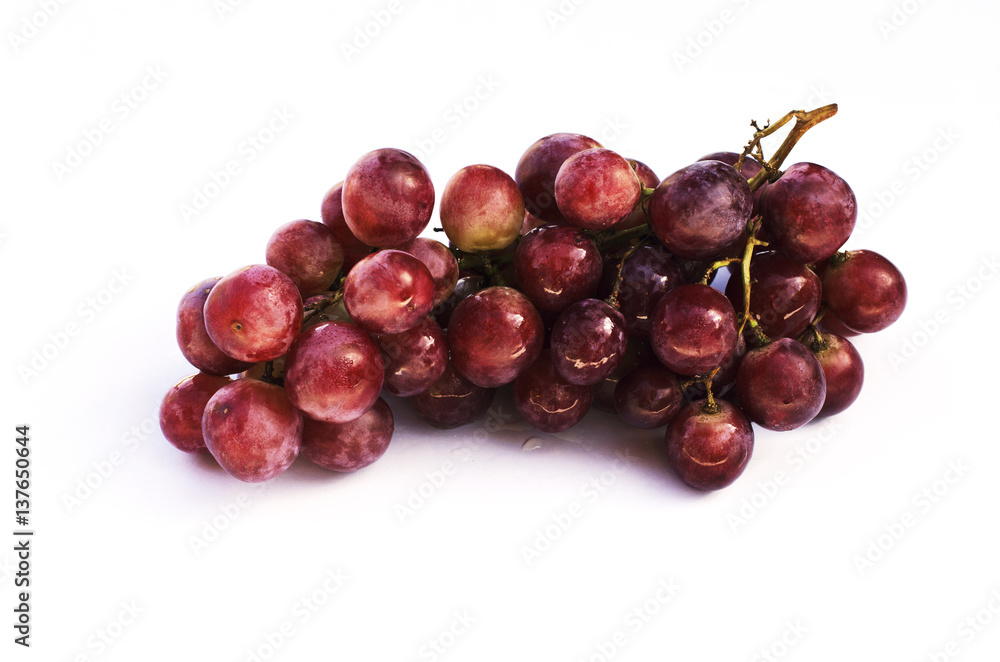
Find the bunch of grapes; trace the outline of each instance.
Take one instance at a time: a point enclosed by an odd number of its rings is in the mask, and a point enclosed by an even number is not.
[[[845,181],[827,167],[806,162],[779,169],[792,146],[809,128],[837,112],[832,105],[813,111],[795,111],[755,132],[744,151],[712,153],[660,180],[651,169],[578,134],[562,133],[539,139],[523,154],[512,176],[491,165],[469,165],[450,178],[440,198],[440,224],[451,245],[419,236],[431,219],[436,194],[428,172],[414,156],[397,149],[380,149],[364,155],[322,200],[322,223],[299,219],[277,229],[266,246],[266,262],[198,283],[181,299],[177,317],[177,339],[184,357],[200,372],[170,388],[160,408],[163,436],[183,452],[210,453],[229,474],[248,482],[265,481],[285,471],[300,453],[321,467],[340,472],[359,470],[385,454],[395,421],[382,392],[411,401],[420,417],[439,429],[466,425],[484,414],[500,388],[510,387],[518,413],[538,431],[561,432],[580,422],[592,406],[615,412],[629,426],[650,429],[665,426],[666,461],[685,483],[700,490],[720,489],[739,477],[753,452],[753,424],[771,430],[790,430],[845,409],[859,396],[864,376],[863,361],[848,337],[882,330],[902,315],[907,289],[900,271],[882,255],[866,250],[839,252],[855,228],[856,197]],[[765,159],[760,141],[794,119],[796,124],[771,160]],[[730,276],[725,288],[712,286],[724,269]]]

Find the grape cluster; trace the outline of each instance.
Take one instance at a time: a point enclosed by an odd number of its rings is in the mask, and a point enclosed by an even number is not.
[[[577,424],[593,406],[617,413],[626,425],[649,429],[665,426],[666,461],[685,483],[700,490],[720,489],[739,477],[753,452],[753,424],[771,430],[790,430],[845,409],[858,397],[864,377],[863,363],[849,336],[881,330],[899,318],[907,301],[904,277],[888,259],[870,250],[839,252],[854,228],[858,206],[850,186],[829,168],[806,162],[779,169],[788,148],[766,161],[759,143],[771,130],[760,128],[744,151],[712,153],[660,180],[650,168],[578,134],[554,134],[536,141],[521,157],[512,176],[493,166],[472,164],[449,179],[440,198],[440,224],[451,245],[420,236],[431,219],[436,194],[428,172],[414,156],[397,149],[378,149],[363,156],[322,200],[322,223],[299,219],[277,229],[267,244],[264,263],[196,284],[179,302],[176,336],[184,357],[200,372],[170,388],[160,408],[161,429],[173,446],[190,453],[209,453],[234,477],[250,483],[269,479],[285,471],[300,453],[323,468],[342,472],[358,470],[383,456],[393,435],[394,417],[382,393],[410,399],[419,416],[440,429],[465,425],[484,415],[499,388],[510,386],[519,415],[539,431],[558,432]],[[731,275],[725,288],[711,286],[724,269]]]

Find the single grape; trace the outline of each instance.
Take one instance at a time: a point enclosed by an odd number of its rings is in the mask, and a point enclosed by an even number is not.
[[[753,156],[746,156],[739,172],[748,182],[762,170],[762,165]],[[701,157],[698,161],[716,160],[735,167],[740,155],[734,152],[717,152]],[[759,200],[762,192],[768,185],[767,181],[763,185],[752,192],[753,198],[753,207],[752,216],[759,215]],[[761,236],[759,232],[757,236]]]
[[[448,182],[442,195],[440,215],[442,226],[450,241],[462,251],[471,252],[500,250],[510,245],[519,236],[525,213],[524,201],[518,186],[511,177],[498,168],[487,165],[473,165],[460,169]]]
[[[266,249],[266,262],[289,277],[295,284],[304,298],[325,291],[331,287],[339,274],[344,261],[343,249],[330,228],[323,224],[307,220],[297,220],[282,226],[271,236]]]
[[[486,388],[497,387],[512,381],[534,361],[542,350],[544,329],[539,313],[524,294],[510,287],[494,286],[475,293],[460,302],[451,316],[448,332],[448,340],[455,369],[474,384]]]
[[[600,382],[618,367],[625,353],[627,342],[625,320],[621,313],[606,302],[596,299],[584,299],[571,305],[560,314],[554,325],[550,338],[551,360],[560,376],[569,383],[580,385],[594,385]]]
[[[733,167],[718,161],[699,161],[679,170],[662,181],[648,202],[649,223],[653,232],[672,253],[686,259],[706,259],[719,255],[737,239],[750,220],[753,204],[752,194],[746,180]]]
[[[177,309],[176,339],[181,352],[185,359],[202,372],[213,375],[228,375],[238,373],[250,367],[252,363],[238,360],[230,356],[217,347],[210,337],[206,328],[204,313],[205,302],[211,290],[222,278],[211,278],[198,283],[183,296]]]
[[[618,384],[614,396],[615,410],[627,424],[638,428],[650,429],[667,425],[685,403],[678,378],[672,371],[654,362],[654,363],[639,366],[624,376]]]
[[[227,473],[245,482],[261,482],[272,478],[285,471],[297,457],[302,440],[303,420],[301,414],[290,403],[282,387],[251,379],[239,379],[219,389],[207,403],[202,421],[202,428],[207,448]]]
[[[826,382],[826,397],[819,415],[824,416],[834,415],[845,410],[858,398],[864,381],[864,365],[860,354],[851,342],[845,338],[829,333],[822,333],[819,338],[807,339],[805,343],[817,358],[823,371]]]
[[[434,280],[426,266],[419,259],[408,253],[396,250],[384,250],[370,255],[358,262],[350,271],[344,284],[344,300],[348,313],[360,326],[374,333],[399,333],[414,327],[432,310],[435,291]]]
[[[341,423],[357,419],[378,400],[384,381],[384,364],[381,352],[370,336],[354,324],[343,322],[325,322],[309,328],[298,337],[287,355],[284,382],[290,402],[313,419],[329,422]]]
[[[323,422],[305,418],[301,451],[304,456],[315,464],[327,470],[339,472],[352,472],[370,465],[381,457],[387,449],[394,431],[394,417],[385,399],[379,398],[372,408],[353,421],[342,423]]]
[[[751,260],[750,275],[751,282],[750,310],[751,316],[758,321],[763,332],[771,338],[799,336],[814,319],[819,308],[821,299],[821,285],[819,277],[803,264],[792,261],[780,255],[771,254]],[[744,306],[744,291],[741,274],[730,278],[726,287],[726,294],[736,309],[742,311]]]
[[[353,234],[363,243],[380,248],[390,248],[410,241],[423,231],[431,217],[435,199],[433,184],[427,170],[417,158],[405,151],[384,147],[364,155],[353,165],[344,181],[342,196],[343,211],[347,225]]]
[[[702,491],[718,490],[731,484],[742,474],[752,454],[754,439],[752,424],[738,406],[726,401],[717,401],[715,409],[702,402],[692,402],[684,405],[671,421],[666,430],[666,444],[668,464],[687,485]]]
[[[586,385],[578,385],[567,382],[558,374],[547,351],[543,351],[534,362],[514,381],[513,394],[515,406],[523,418],[533,427],[541,431],[551,433],[564,431],[579,422],[591,407],[593,396],[593,387]]]
[[[600,253],[595,242],[575,228],[550,226],[538,227],[523,237],[516,249],[514,260],[516,279],[522,291],[539,309],[555,312],[560,312],[574,302],[591,296],[600,282],[603,267]]]
[[[346,272],[356,263],[372,251],[372,247],[359,240],[352,232],[348,226],[343,213],[342,201],[343,181],[331,188],[324,197],[321,208],[321,216],[323,224],[330,228],[342,248],[344,257],[342,266]]]
[[[229,377],[199,373],[184,379],[172,387],[163,398],[159,412],[159,424],[164,437],[174,446],[180,450],[189,453],[208,453],[203,436],[201,423],[206,405],[214,394],[232,381]]]
[[[737,380],[737,392],[744,411],[752,421],[768,429],[780,431],[795,429],[811,421],[822,409],[826,396],[826,383],[823,370],[818,360],[804,345],[790,338],[780,338],[768,344],[748,351],[740,365]]]
[[[626,159],[615,152],[600,147],[575,153],[565,160],[559,170],[555,182],[555,196],[560,213],[573,225],[587,230],[605,230],[622,222],[631,214],[640,198],[642,186],[636,173]]]
[[[810,163],[798,163],[791,166],[761,194],[760,204],[763,223],[773,244],[786,257],[801,263],[811,263],[830,257],[845,243],[852,233],[857,215],[856,197],[849,185],[834,172],[822,166]]]
[[[416,408],[418,415],[436,428],[449,429],[464,425],[480,417],[487,411],[495,396],[496,389],[477,386],[462,376],[450,363],[440,378],[429,388],[411,399]]]
[[[379,334],[372,336],[382,352],[385,365],[385,375],[384,388],[393,394],[402,397],[408,397],[424,391],[440,378],[448,364],[448,347],[446,337],[440,326],[430,317],[424,319],[411,329],[397,334]]]
[[[457,261],[453,253],[443,244],[436,240],[422,237],[418,237],[395,249],[411,254],[425,264],[434,282],[434,295],[433,304],[436,308],[446,301],[455,289],[459,276],[459,269]]]
[[[651,168],[642,162],[631,159],[629,161],[636,173],[643,188],[654,189],[659,185],[660,179]],[[636,204],[632,212],[622,221],[614,226],[614,230],[623,230],[645,225],[647,222],[647,216],[642,204]]]
[[[844,252],[842,259],[832,259],[825,271],[823,281],[823,294],[830,311],[845,325],[852,330],[864,333],[872,333],[887,328],[901,316],[907,302],[907,289],[905,280],[898,268],[882,255],[870,250]]]
[[[653,309],[663,294],[687,282],[679,261],[659,244],[641,246],[627,259],[621,270],[621,285],[619,289],[618,298],[620,310],[625,319],[629,334],[644,337],[649,335]],[[613,274],[616,269],[609,269]]]
[[[555,196],[555,180],[561,166],[565,160],[574,154],[583,150],[602,147],[597,141],[579,134],[567,133],[557,133],[540,139],[530,146],[520,159],[515,170],[515,180],[522,194],[527,212],[549,224],[564,220],[557,206]]]
[[[654,351],[661,362],[676,373],[683,375],[696,375],[717,368],[737,347],[737,331],[735,311],[727,298],[721,293],[707,285],[691,284],[678,287],[664,294],[654,309],[650,335],[650,340]]]
[[[241,361],[252,362],[269,361],[285,354],[299,332],[303,317],[303,305],[301,296],[293,281],[278,270],[266,265],[252,265],[233,272],[219,281],[210,292],[205,302],[204,311],[207,332],[213,343],[228,355]]]

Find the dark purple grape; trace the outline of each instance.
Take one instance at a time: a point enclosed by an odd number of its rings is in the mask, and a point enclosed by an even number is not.
[[[656,363],[639,366],[624,376],[618,384],[614,396],[615,410],[628,425],[644,429],[650,429],[667,425],[685,403],[678,378],[672,371]]]
[[[855,337],[862,334],[859,332],[849,328],[830,311],[828,309],[818,325],[822,331],[834,334],[846,338]]]
[[[555,433],[568,429],[580,421],[590,408],[593,397],[592,386],[578,385],[567,382],[557,373],[548,352],[544,351],[514,382],[513,393],[515,406],[524,419],[533,427],[544,432]]]
[[[661,362],[676,373],[684,375],[695,375],[709,371],[720,365],[735,350],[737,343],[737,329],[733,307],[723,294],[706,285],[692,284],[678,287],[664,294],[655,307],[650,334],[650,340],[654,351]]]
[[[858,398],[864,381],[864,366],[861,356],[852,343],[845,338],[829,333],[823,333],[820,340],[814,338],[806,343],[818,360],[822,368],[826,382],[826,397],[819,415],[824,416],[834,415],[845,410]]]
[[[560,312],[573,303],[592,295],[600,282],[603,267],[600,253],[594,241],[578,230],[569,227],[543,226],[530,232],[522,238],[515,252],[514,265],[517,281],[524,294],[541,310]]]
[[[425,318],[413,328],[397,334],[379,334],[374,336],[374,340],[382,351],[385,364],[385,375],[384,388],[393,394],[402,397],[408,397],[424,391],[440,378],[448,364],[448,344],[444,333],[438,324],[430,318]]]
[[[616,388],[622,378],[637,367],[652,362],[656,364],[657,360],[647,339],[633,336],[629,338],[625,352],[619,366],[603,380],[594,386],[594,399],[593,406],[609,413],[616,413],[614,397]]]
[[[474,384],[486,388],[494,388],[511,382],[533,362],[542,350],[544,338],[544,328],[539,313],[525,295],[513,288],[496,286],[479,291],[460,302],[451,316],[448,333],[448,340],[455,369]]]
[[[625,319],[629,334],[645,337],[649,335],[653,309],[663,294],[687,282],[678,260],[659,244],[641,246],[626,260],[621,272],[622,281],[618,295],[620,310]]]
[[[342,201],[343,181],[331,188],[324,197],[321,208],[321,215],[323,224],[330,228],[343,250],[343,268],[346,272],[361,259],[371,252],[372,247],[359,240],[350,230],[343,213]]]
[[[227,473],[245,482],[261,482],[272,478],[285,471],[297,457],[302,439],[303,417],[290,403],[282,387],[251,379],[239,379],[219,389],[207,403],[202,422],[204,438],[209,451]]]
[[[286,353],[300,330],[303,317],[302,299],[294,282],[278,270],[266,265],[252,265],[238,270],[221,279],[212,289],[205,302],[204,313],[207,332],[213,343],[228,355],[241,361],[252,362],[270,361]]]
[[[831,260],[825,271],[823,281],[823,294],[830,311],[845,325],[852,330],[864,333],[873,333],[888,327],[901,316],[907,302],[907,289],[905,279],[897,267],[880,254],[869,250],[847,251],[841,259]]]
[[[791,166],[761,194],[760,203],[763,223],[773,244],[786,257],[801,263],[811,263],[830,257],[845,243],[853,231],[857,214],[856,197],[848,184],[834,172],[822,166],[810,163],[798,163]]]
[[[751,422],[739,407],[727,401],[716,401],[716,410],[701,402],[692,402],[682,407],[669,424],[666,431],[666,443],[668,463],[685,484],[700,490],[716,490],[728,486],[742,474],[752,454],[754,438]]]
[[[217,347],[207,332],[204,314],[204,306],[210,292],[222,278],[209,278],[192,287],[181,299],[177,312],[176,338],[182,354],[193,366],[205,373],[213,375],[228,375],[241,372],[249,368],[253,363],[241,361],[230,356]]]
[[[451,429],[471,422],[485,414],[495,397],[496,389],[477,386],[463,377],[450,363],[440,378],[429,389],[411,398],[419,416],[435,427],[442,429]]]
[[[672,253],[686,259],[706,259],[719,255],[737,239],[750,220],[753,203],[751,191],[745,179],[733,167],[718,161],[700,161],[679,170],[661,182],[648,203],[649,223],[653,232]]]
[[[618,367],[628,344],[624,316],[607,303],[597,299],[584,299],[571,305],[561,313],[555,323],[550,337],[551,357],[556,370],[563,379],[570,383],[580,385],[594,385],[600,382]]]
[[[381,352],[370,336],[354,324],[343,322],[325,322],[312,327],[303,332],[294,343],[287,356],[284,383],[291,403],[312,418],[328,422],[341,423],[357,419],[378,400],[384,381],[384,365]]]
[[[448,182],[442,195],[440,215],[442,226],[450,241],[462,251],[471,252],[500,250],[512,244],[520,234],[525,212],[524,200],[517,185],[510,176],[498,168],[487,165],[472,165],[459,170]]]
[[[575,153],[564,161],[558,172],[555,182],[555,195],[559,211],[567,221],[580,228],[591,230],[605,230],[622,222],[631,214],[639,200],[642,186],[636,173],[626,159],[613,151],[601,148],[595,148]]]
[[[327,470],[339,472],[352,472],[370,465],[381,457],[387,449],[394,431],[394,417],[385,399],[379,398],[373,407],[356,419],[345,423],[328,423],[305,418],[301,451],[304,456],[315,464]]]
[[[795,429],[811,421],[822,409],[826,396],[826,383],[823,370],[818,360],[804,345],[790,338],[781,338],[761,347],[749,350],[740,365],[737,381],[737,392],[744,411],[752,421],[768,429],[780,431]]]
[[[282,226],[271,237],[266,248],[266,262],[286,275],[295,283],[304,298],[325,291],[331,287],[340,273],[344,260],[343,249],[330,228],[323,224],[307,220],[297,220]]]
[[[415,156],[399,149],[383,148],[364,155],[352,166],[343,184],[342,201],[344,217],[351,232],[363,243],[380,248],[389,248],[403,244],[415,238],[423,231],[431,217],[435,199],[434,187],[426,168]]]
[[[746,156],[739,172],[748,182],[762,170],[762,165],[754,157]],[[698,161],[716,160],[735,167],[740,155],[734,152],[718,152],[703,156]],[[767,181],[763,185],[752,192],[753,198],[753,207],[752,216],[759,215],[759,200],[762,192],[768,185]],[[757,236],[761,236],[759,232]]]
[[[372,333],[398,333],[412,328],[431,312],[433,307],[435,288],[434,280],[424,263],[412,255],[398,250],[383,250],[365,257],[352,268],[344,283],[344,300],[348,313],[361,326]]]
[[[395,249],[411,254],[422,262],[427,268],[432,277],[434,284],[434,307],[440,306],[451,295],[455,288],[459,277],[459,269],[457,261],[453,253],[443,244],[437,240],[421,237],[417,238]]]
[[[201,424],[205,408],[208,402],[217,391],[233,381],[228,377],[199,373],[184,379],[171,388],[163,398],[159,412],[159,424],[164,437],[174,446],[180,450],[189,453],[209,453],[205,443]]]
[[[602,147],[597,141],[579,134],[567,133],[557,133],[540,139],[529,147],[519,160],[515,172],[515,180],[522,194],[527,212],[538,218],[550,223],[558,222],[564,220],[557,206],[555,196],[555,182],[558,171],[565,160],[574,154],[583,150]]]
[[[750,310],[751,316],[758,321],[763,332],[771,338],[784,337],[794,337],[802,333],[815,317],[821,302],[821,285],[819,277],[803,264],[792,261],[780,255],[770,254],[752,260],[750,270],[751,285]],[[727,284],[726,294],[736,310],[742,311],[744,306],[744,290],[741,275],[733,275]]]

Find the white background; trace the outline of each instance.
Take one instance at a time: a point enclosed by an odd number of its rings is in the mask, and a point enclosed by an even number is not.
[[[996,397],[997,216],[995,206],[1000,10],[989,0],[808,3],[793,0],[644,3],[619,1],[330,3],[245,1],[223,12],[213,2],[64,2],[45,19],[41,0],[8,0],[3,5],[0,242],[5,314],[0,509],[0,626],[4,659],[85,660],[271,659],[634,660],[800,660],[996,660],[1000,649],[999,564]],[[191,371],[174,344],[176,301],[194,282],[261,261],[272,229],[296,217],[318,219],[320,198],[363,152],[389,145],[421,154],[439,192],[454,170],[485,162],[512,172],[524,147],[550,132],[575,130],[650,165],[662,177],[708,152],[739,149],[751,135],[748,122],[837,101],[841,113],[806,136],[789,159],[823,162],[853,184],[863,214],[848,247],[877,249],[903,269],[909,283],[909,308],[895,327],[857,341],[867,366],[866,388],[849,412],[786,434],[757,431],[755,454],[745,474],[729,489],[704,496],[683,488],[664,466],[660,431],[627,430],[600,412],[529,453],[520,448],[532,435],[500,399],[491,423],[441,433],[422,425],[406,402],[393,401],[397,434],[382,460],[355,475],[331,475],[300,462],[261,492],[172,447],[160,435],[154,414],[164,391]],[[33,470],[32,649],[13,645],[13,427],[32,425]],[[240,171],[187,223],[180,211],[233,159]],[[277,112],[295,116],[260,150],[246,144]],[[69,172],[57,167],[76,149],[87,153]],[[345,54],[365,26],[378,35]],[[47,347],[74,323],[76,332],[61,348]],[[372,12],[392,19],[376,30]],[[118,273],[128,284],[107,289]]]

